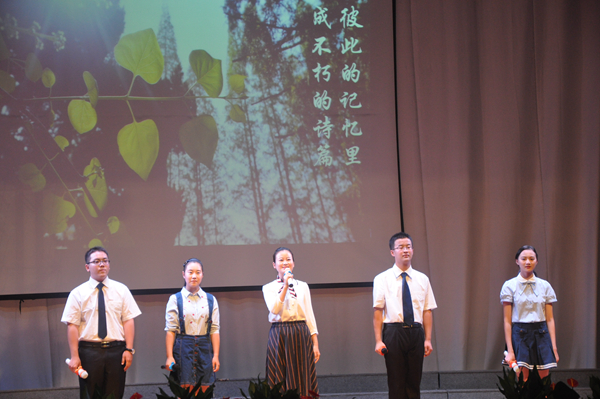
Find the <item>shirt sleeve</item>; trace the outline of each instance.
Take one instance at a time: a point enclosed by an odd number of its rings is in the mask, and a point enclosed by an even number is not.
[[[375,278],[373,282],[373,308],[384,309],[385,307],[385,299],[384,280],[382,274],[378,274]]]
[[[544,296],[545,302],[546,303],[552,303],[557,301],[557,298],[555,292],[550,284],[551,283],[546,282],[547,287],[546,288]]]
[[[281,302],[275,288],[274,284],[269,283],[263,286],[262,290],[265,302],[268,309],[270,313],[274,314],[278,314],[282,312],[283,306],[283,302]]]
[[[138,306],[130,291],[127,287],[124,287],[123,298],[123,310],[121,316],[122,322],[132,319],[140,315],[141,311]]]
[[[210,334],[219,334],[220,332],[220,315],[218,303],[216,297],[213,296],[213,304],[212,321]]]
[[[73,324],[79,326],[81,322],[81,302],[77,299],[77,295],[72,291],[69,295],[61,318],[61,322],[68,324]]]
[[[436,303],[431,284],[429,279],[427,277],[427,293],[426,293],[424,305],[423,310],[432,310],[437,308],[437,303]]]
[[[315,316],[313,311],[311,298],[310,291],[308,284],[304,283],[303,284],[305,291],[305,296],[304,294],[305,302],[305,310],[306,322],[309,329],[311,335],[318,334]]]
[[[179,320],[177,305],[176,295],[171,295],[169,299],[166,307],[165,320],[166,324],[165,325],[165,331],[169,331],[177,333],[180,333]]]
[[[501,290],[500,295],[500,299],[501,303],[508,302],[508,303],[512,303],[514,302],[513,297],[514,293],[509,284],[510,280],[504,283]]]

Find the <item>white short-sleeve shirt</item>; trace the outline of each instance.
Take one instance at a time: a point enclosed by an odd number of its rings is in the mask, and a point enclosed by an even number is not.
[[[552,287],[547,281],[533,275],[530,279],[524,279],[520,274],[513,278],[508,280],[503,284],[500,295],[501,302],[513,303],[512,322],[532,323],[546,321],[545,312],[545,305],[557,301],[556,295]]]
[[[404,321],[403,313],[402,294],[402,271],[395,263],[392,268],[386,270],[375,277],[373,284],[373,307],[385,310],[383,323],[399,323]],[[423,323],[423,311],[436,309],[437,306],[429,279],[425,274],[413,269],[411,265],[406,272],[408,274],[407,281],[410,290],[413,307],[414,321],[419,323]]]
[[[183,307],[185,327],[185,333],[189,335],[206,335],[207,331],[207,324],[209,308],[207,294],[200,288],[198,292],[194,294],[190,293],[184,286],[181,291],[183,302]],[[167,304],[165,317],[166,321],[165,331],[180,333],[179,317],[176,294],[170,296]],[[210,334],[220,333],[220,316],[218,302],[215,296],[213,302],[212,321]]]
[[[79,340],[92,342],[109,341],[125,341],[123,323],[140,315],[140,310],[127,286],[117,281],[105,277],[103,290],[105,301],[107,328],[107,336],[101,340],[98,336],[98,291],[97,286],[99,282],[90,277],[88,281],[72,290],[67,300],[61,320],[62,323],[78,325],[79,331]]]

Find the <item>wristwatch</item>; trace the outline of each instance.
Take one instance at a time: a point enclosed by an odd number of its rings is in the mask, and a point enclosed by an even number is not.
[[[135,349],[131,348],[125,348],[126,351],[129,351],[132,355],[135,354]]]

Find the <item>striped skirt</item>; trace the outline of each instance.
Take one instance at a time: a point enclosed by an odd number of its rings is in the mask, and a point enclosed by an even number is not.
[[[269,333],[266,367],[266,376],[268,384],[272,387],[283,381],[282,392],[296,388],[301,396],[309,396],[309,390],[318,394],[318,389],[313,345],[310,332],[304,321],[272,323]]]

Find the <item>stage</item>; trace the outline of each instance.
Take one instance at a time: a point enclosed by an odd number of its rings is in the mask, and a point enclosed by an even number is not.
[[[502,371],[492,371],[436,372],[428,372],[424,373],[421,386],[422,394],[422,399],[500,399],[504,398],[496,385],[498,381],[498,376],[502,376]],[[357,375],[327,375],[318,377],[321,398],[387,399],[386,374],[359,374]],[[78,387],[66,388],[8,391],[0,391],[0,399],[36,399],[42,397],[46,399],[62,399],[78,397]],[[591,394],[589,387],[589,375],[600,375],[600,369],[574,369],[572,370],[558,370],[551,373],[553,383],[560,381],[565,382],[569,379],[574,379],[580,384],[575,390],[584,398]],[[216,385],[215,398],[241,398],[240,388],[248,395],[248,379],[219,380]],[[124,398],[127,399],[137,392],[145,398],[155,398],[161,387],[167,394],[171,393],[166,383],[136,384],[126,386]]]

